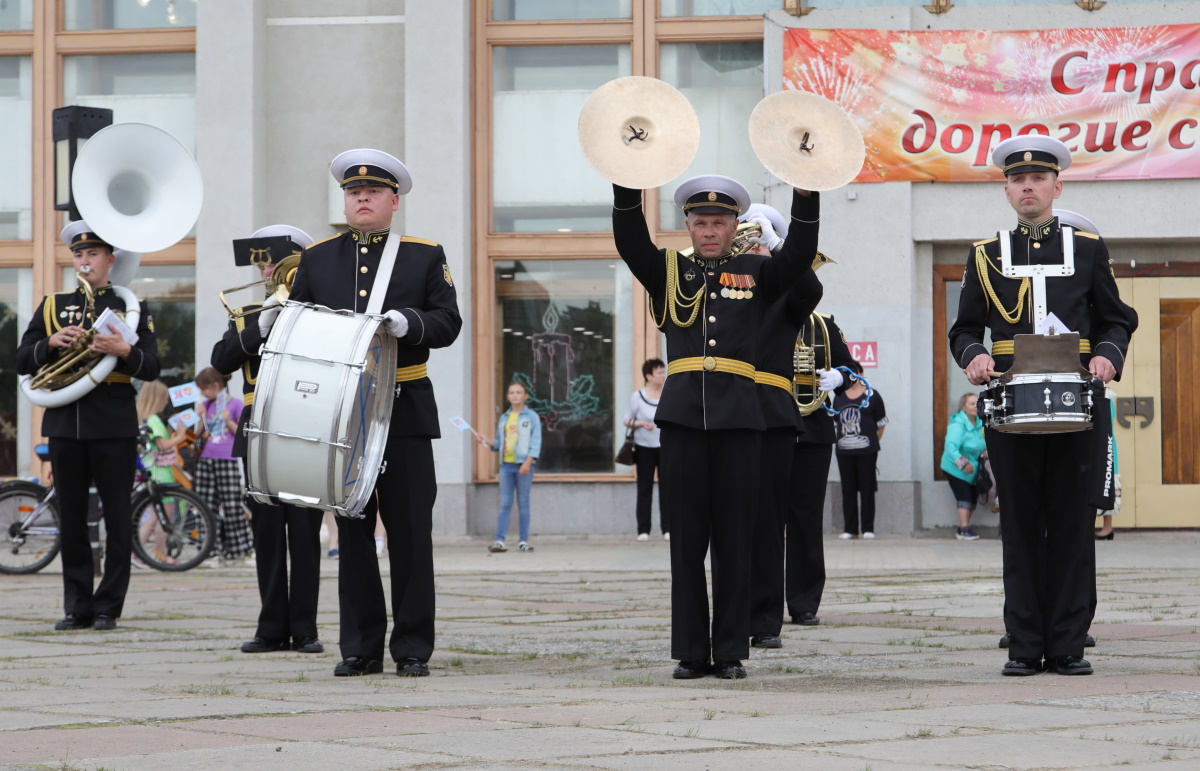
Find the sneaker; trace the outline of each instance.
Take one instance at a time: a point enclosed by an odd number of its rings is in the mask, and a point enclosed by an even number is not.
[[[339,559],[339,548],[333,548],[328,551],[328,558],[333,559]]]
[[[975,540],[979,539],[979,536],[971,530],[969,526],[965,528],[958,528],[956,532],[956,539],[961,540]]]
[[[518,545],[519,550],[525,552],[530,552],[534,551],[534,547],[532,547],[529,543],[525,541],[521,541]]]
[[[875,539],[875,534],[872,532],[864,532],[861,537],[864,539]]]
[[[666,531],[663,535],[665,541],[670,541],[670,533]]]
[[[637,535],[637,540],[641,542],[648,541],[649,537],[648,533],[641,533]]]
[[[855,535],[847,532],[844,532],[838,536],[838,540],[848,540],[852,539],[856,537]]]
[[[150,567],[135,554],[131,554],[131,565],[136,568],[148,570]]]
[[[503,540],[497,540],[488,547],[488,551],[493,553],[506,552],[507,548]]]
[[[382,537],[375,537],[376,555],[380,558],[383,554],[385,547],[385,539]]]

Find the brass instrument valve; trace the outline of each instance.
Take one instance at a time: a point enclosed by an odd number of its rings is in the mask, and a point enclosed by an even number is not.
[[[815,349],[813,347],[797,345],[794,350],[793,363],[794,370],[796,374],[814,374],[816,365]]]

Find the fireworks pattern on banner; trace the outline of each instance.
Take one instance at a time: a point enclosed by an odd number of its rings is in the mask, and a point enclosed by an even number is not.
[[[1016,31],[947,30],[934,32],[794,29],[785,31],[783,87],[817,93],[842,105],[859,127],[867,147],[867,161],[857,181],[981,181],[1001,177],[987,162],[991,148],[1005,136],[1024,130],[1063,138],[1076,154],[1067,179],[1200,178],[1200,153],[1174,148],[1167,143],[1172,130],[1200,115],[1200,87],[1186,88],[1180,82],[1187,64],[1200,59],[1200,24],[1147,27]],[[1056,62],[1075,52],[1063,69],[1065,83],[1079,94],[1062,93],[1052,85]],[[1105,92],[1113,67],[1133,64],[1133,89],[1127,92],[1124,74],[1115,73],[1117,86]],[[1122,147],[1120,140],[1135,121],[1150,121],[1151,128]],[[1188,126],[1176,140],[1200,144],[1200,128]],[[1144,85],[1159,64],[1156,84]],[[1189,71],[1200,76],[1200,64]]]

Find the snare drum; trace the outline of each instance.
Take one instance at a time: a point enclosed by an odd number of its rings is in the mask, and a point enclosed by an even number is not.
[[[264,346],[247,433],[248,494],[259,502],[272,503],[272,497],[289,504],[327,510],[348,518],[360,518],[380,472],[392,408],[396,352],[396,340],[385,331],[385,317],[334,310],[309,304],[285,303]]]
[[[1014,374],[1008,382],[997,379],[990,381],[979,396],[979,413],[988,429],[1008,433],[1057,433],[1081,431],[1092,428],[1092,405],[1091,379],[1075,373]]]

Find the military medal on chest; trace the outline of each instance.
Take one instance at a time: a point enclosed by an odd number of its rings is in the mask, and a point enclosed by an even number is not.
[[[719,280],[722,285],[721,296],[727,298],[740,300],[745,299],[752,299],[753,295],[752,289],[755,285],[753,275],[743,274],[722,273]]]

